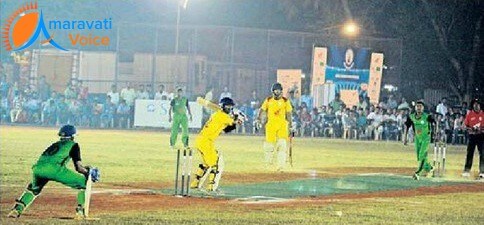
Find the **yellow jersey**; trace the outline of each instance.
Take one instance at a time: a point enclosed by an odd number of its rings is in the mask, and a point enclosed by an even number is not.
[[[220,134],[226,127],[234,124],[234,119],[224,112],[220,110],[218,110],[218,111],[212,114],[210,118],[205,124],[203,128],[200,133],[201,136],[208,139],[213,140],[217,138]]]
[[[268,122],[272,123],[273,122],[285,122],[286,120],[286,113],[290,113],[292,111],[292,107],[290,101],[286,98],[282,97],[278,100],[272,97],[267,97],[262,104],[261,109],[262,110],[267,112]]]

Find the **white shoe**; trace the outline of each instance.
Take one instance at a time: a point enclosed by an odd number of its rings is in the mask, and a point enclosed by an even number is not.
[[[420,180],[420,176],[416,173],[411,177],[415,180]]]
[[[484,173],[480,173],[478,179],[480,180],[484,180]]]
[[[463,177],[467,178],[470,177],[470,173],[468,172],[463,172],[462,174],[462,178]]]

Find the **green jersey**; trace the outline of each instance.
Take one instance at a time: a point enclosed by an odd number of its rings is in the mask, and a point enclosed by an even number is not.
[[[185,97],[177,97],[172,100],[170,104],[172,108],[175,115],[186,115],[187,110],[188,106],[188,99]]]
[[[431,125],[436,122],[435,121],[432,116],[426,113],[422,113],[420,117],[417,118],[417,117],[416,113],[411,113],[407,118],[407,122],[406,120],[405,124],[408,128],[413,126],[413,130],[415,134],[415,138],[429,138],[431,134]]]
[[[47,164],[55,165],[60,166],[65,166],[71,159],[75,162],[77,161],[81,161],[80,154],[80,150],[79,145],[75,142],[71,140],[61,140],[55,143],[54,143],[45,150],[37,161],[36,165]]]

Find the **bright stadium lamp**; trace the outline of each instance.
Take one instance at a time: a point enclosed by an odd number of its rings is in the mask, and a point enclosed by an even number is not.
[[[343,31],[342,31],[344,35],[352,37],[357,35],[359,30],[357,24],[352,21],[349,21],[343,25]]]

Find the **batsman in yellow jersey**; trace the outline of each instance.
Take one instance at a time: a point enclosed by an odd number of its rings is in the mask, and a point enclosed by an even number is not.
[[[276,169],[279,171],[283,170],[286,164],[287,154],[287,144],[289,133],[289,128],[292,127],[292,119],[291,117],[292,107],[289,99],[282,97],[282,85],[279,83],[274,83],[271,88],[272,96],[265,99],[258,113],[256,123],[260,124],[262,112],[267,112],[267,122],[265,126],[266,136],[264,147],[266,164],[267,162],[269,166],[274,166],[274,158],[277,154],[277,165]]]
[[[209,120],[205,124],[199,135],[197,137],[195,143],[196,147],[201,155],[202,160],[202,164],[199,164],[196,174],[196,179],[190,184],[190,188],[200,188],[200,179],[208,173],[209,182],[207,186],[207,191],[216,191],[221,174],[219,172],[219,156],[218,152],[215,148],[214,143],[215,139],[219,136],[222,131],[227,133],[235,129],[238,115],[233,113],[234,101],[230,98],[223,98],[220,102],[221,109],[212,114]]]

